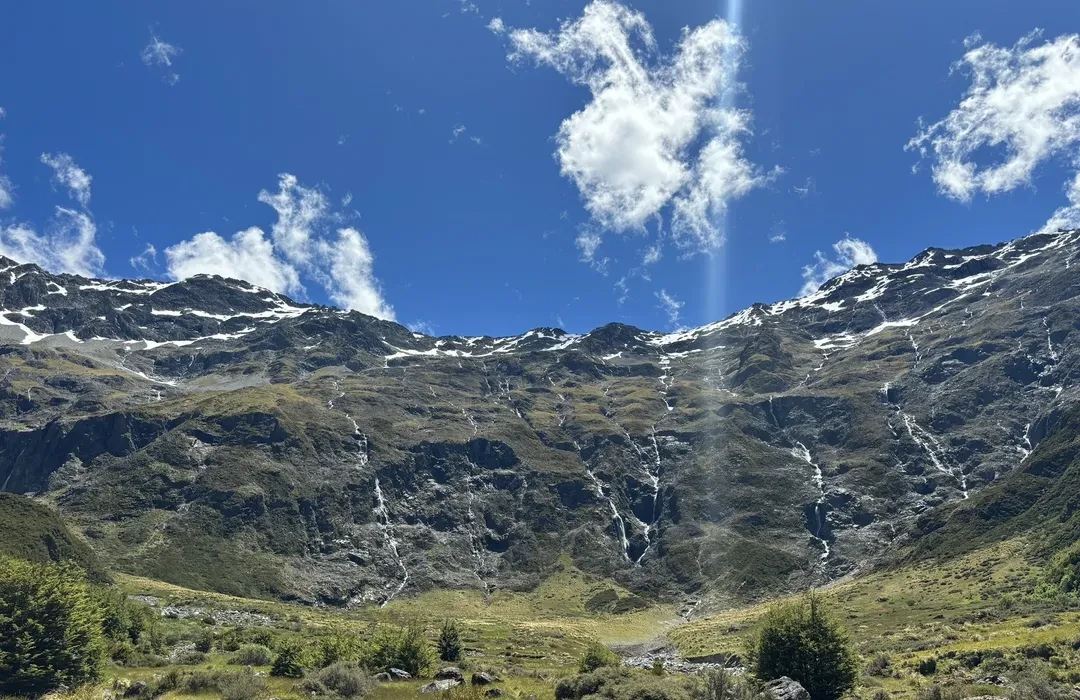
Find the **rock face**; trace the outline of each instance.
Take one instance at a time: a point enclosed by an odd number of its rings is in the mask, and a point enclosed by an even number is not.
[[[546,577],[566,553],[580,569],[615,580],[641,596],[754,598],[829,580],[871,562],[904,536],[912,523],[977,494],[1021,466],[1076,400],[1080,303],[1079,230],[962,250],[927,250],[906,264],[860,266],[801,299],[752,307],[705,327],[665,335],[614,323],[580,336],[545,327],[514,337],[430,337],[353,312],[305,305],[243,282],[203,276],[176,283],[91,280],[0,260],[0,490],[46,498],[86,534],[101,558],[117,569],[198,588],[340,605],[379,602],[435,587],[528,588]],[[596,604],[633,610],[639,601],[617,596]]]

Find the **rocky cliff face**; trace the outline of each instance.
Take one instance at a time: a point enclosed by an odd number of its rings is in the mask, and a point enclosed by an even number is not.
[[[693,602],[707,596],[747,598],[837,577],[864,565],[900,540],[915,517],[970,496],[1019,467],[1076,397],[1079,276],[1070,268],[1080,253],[1080,230],[963,250],[928,250],[906,264],[857,267],[802,299],[754,307],[702,328],[664,335],[614,323],[581,336],[540,328],[516,337],[429,337],[356,313],[302,304],[235,280],[199,276],[179,283],[89,280],[0,260],[0,490],[37,494],[56,503],[115,568],[197,587],[343,604],[379,602],[432,587],[529,588],[568,553],[582,569],[615,578],[638,592]]]

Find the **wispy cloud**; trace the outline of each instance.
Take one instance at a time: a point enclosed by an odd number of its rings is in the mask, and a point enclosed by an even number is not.
[[[775,223],[772,228],[769,237],[769,242],[774,244],[783,242],[787,240],[786,231],[786,223],[782,220]]]
[[[137,271],[141,269],[148,272],[153,268],[157,266],[157,250],[155,246],[151,244],[147,244],[144,250],[141,254],[129,258],[130,265]]]
[[[719,105],[717,98],[725,91],[736,90],[735,74],[746,45],[728,24],[720,19],[684,32],[671,57],[658,56],[659,48],[645,16],[611,0],[592,0],[580,18],[565,21],[556,32],[501,27],[510,43],[509,61],[516,63],[529,59],[556,69],[572,82],[587,87],[593,96],[586,106],[563,121],[555,138],[561,172],[577,186],[593,219],[606,231],[639,232],[668,213],[671,237],[677,246],[691,253],[712,250],[723,243],[723,230],[717,223],[731,201],[766,183],[770,178],[744,156],[742,142],[750,133],[750,112]]]
[[[811,177],[807,177],[804,186],[793,186],[791,191],[801,198],[806,198],[812,195],[817,194],[816,183],[815,179]]]
[[[175,85],[179,81],[180,77],[178,73],[172,70],[174,60],[183,50],[179,47],[162,40],[151,30],[151,39],[141,53],[141,60],[148,67],[164,69],[163,79],[171,85]]]
[[[1037,166],[1059,157],[1080,166],[1076,152],[1080,139],[1080,34],[1063,35],[1041,43],[1042,33],[1036,29],[1009,48],[983,42],[982,36],[974,35],[965,41],[966,52],[951,70],[968,74],[971,83],[958,105],[943,119],[925,126],[920,120],[919,133],[907,143],[906,150],[917,150],[923,158],[930,158],[932,177],[942,195],[967,203],[975,194],[995,195],[1031,184]],[[1075,183],[1066,187],[1072,203],[1055,214],[1052,222],[1080,225],[1080,210],[1072,198],[1077,192]],[[995,162],[987,163],[983,156],[988,152],[1002,154]]]
[[[0,210],[4,210],[10,208],[14,202],[14,187],[10,178],[2,173],[0,173]],[[0,156],[2,156],[4,135],[0,134]],[[0,121],[7,115],[4,108],[0,107]],[[0,165],[2,165],[2,157],[0,157]]]
[[[53,154],[43,153],[40,157],[41,162],[53,169],[54,173],[52,179],[53,184],[67,187],[71,198],[76,200],[84,208],[89,205],[91,194],[90,190],[92,179],[84,170],[77,166],[71,156],[65,153]]]
[[[678,300],[663,288],[654,294],[659,301],[658,307],[666,314],[670,326],[677,326],[681,316],[681,309],[684,307],[685,303]]]
[[[815,263],[803,267],[803,275],[804,283],[800,293],[804,296],[813,293],[823,284],[834,277],[848,271],[859,265],[868,265],[877,262],[877,254],[869,243],[846,234],[844,238],[832,245],[836,258],[830,258],[820,251],[815,252]]]
[[[430,336],[434,336],[436,333],[437,325],[422,319],[418,319],[405,325],[411,331],[415,333],[419,333]]]
[[[81,204],[78,210],[60,206],[55,207],[54,213],[40,233],[29,223],[15,222],[0,225],[0,254],[24,262],[34,263],[52,271],[91,276],[102,273],[105,257],[96,244],[96,225],[89,210],[91,177],[66,154],[55,156],[43,154],[40,161],[54,169],[54,182],[68,187],[70,196]]]
[[[467,131],[467,127],[464,125],[456,125],[452,130],[452,135],[449,143],[453,143],[457,141],[459,137]]]

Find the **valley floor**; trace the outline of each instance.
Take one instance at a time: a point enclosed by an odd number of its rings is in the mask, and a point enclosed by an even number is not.
[[[199,592],[145,579],[121,576],[118,583],[130,595],[141,596],[166,612],[166,625],[169,635],[181,640],[207,627],[207,616],[218,630],[232,626],[268,625],[275,633],[311,640],[333,631],[368,636],[379,626],[420,621],[433,636],[445,618],[457,620],[463,628],[468,670],[491,670],[503,678],[501,686],[509,697],[552,698],[552,680],[575,672],[579,655],[593,642],[657,649],[690,658],[718,654],[741,656],[745,638],[767,605],[711,613],[686,623],[672,606],[657,606],[624,614],[589,611],[593,601],[630,595],[609,582],[586,576],[568,565],[536,590],[528,593],[500,592],[488,598],[476,591],[441,591],[351,611],[306,607]],[[954,689],[956,696],[1007,695],[1009,678],[1023,664],[1043,664],[1062,682],[1080,682],[1080,609],[1070,602],[1037,601],[1030,596],[1040,572],[1027,562],[1025,542],[1013,539],[944,563],[928,562],[871,573],[821,591],[833,611],[848,625],[866,670],[876,665],[876,673],[863,672],[856,693],[864,698],[882,690],[897,698],[920,696],[931,685]],[[424,679],[379,685],[373,696],[377,700],[413,697]],[[162,669],[113,667],[109,676],[133,682],[154,678]],[[269,693],[282,699],[306,697],[292,680],[270,679]],[[230,654],[212,653],[201,668],[223,668]],[[936,662],[934,673],[919,672],[919,662],[933,658]]]

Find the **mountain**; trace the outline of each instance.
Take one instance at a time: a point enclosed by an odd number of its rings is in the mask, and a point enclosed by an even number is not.
[[[244,282],[201,275],[176,283],[85,279],[0,259],[0,490],[37,495],[60,509],[112,568],[196,588],[341,605],[377,602],[435,587],[532,588],[569,556],[584,571],[615,580],[640,595],[696,602],[753,599],[856,572],[915,536],[926,535],[1022,468],[1075,404],[1080,277],[1070,268],[1080,252],[1080,231],[1065,231],[961,250],[928,249],[907,263],[859,266],[804,298],[749,308],[705,327],[664,334],[613,323],[580,336],[545,327],[513,337],[431,337],[357,313],[303,304]]]
[[[90,547],[71,532],[60,516],[49,508],[27,497],[8,493],[0,493],[0,531],[5,534],[0,540],[0,556],[12,557],[42,563],[49,562],[74,564],[84,570],[89,578],[96,582],[109,582],[109,577],[98,558]]]

